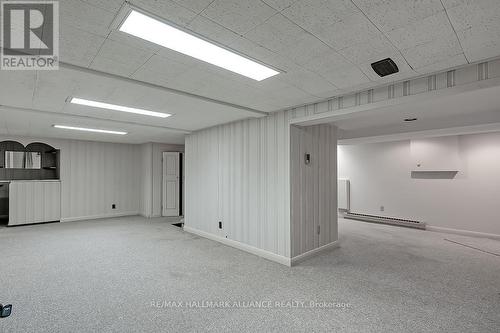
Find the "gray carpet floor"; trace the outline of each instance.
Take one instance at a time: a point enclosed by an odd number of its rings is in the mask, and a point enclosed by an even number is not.
[[[0,332],[235,332],[243,331],[260,332],[278,331],[305,332],[498,332],[500,327],[500,257],[444,240],[451,235],[352,221],[340,221],[340,247],[289,268],[232,248],[184,232],[163,219],[148,220],[138,217],[63,223],[0,229],[0,303],[13,303],[12,316],[0,320]]]

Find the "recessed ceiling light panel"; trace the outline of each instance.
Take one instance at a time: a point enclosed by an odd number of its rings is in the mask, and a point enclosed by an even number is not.
[[[150,116],[164,118],[170,117],[172,114],[156,112],[142,109],[123,106],[94,101],[78,98],[72,98],[70,103],[93,107],[106,109],[118,111],[123,112],[132,113]]]
[[[279,72],[271,68],[254,61],[200,38],[146,15],[134,10],[132,10],[119,29],[121,31],[192,57],[256,80],[260,81],[278,74]]]
[[[107,130],[99,129],[87,128],[70,126],[62,125],[53,125],[54,128],[70,130],[82,131],[87,132],[91,132],[107,134],[124,135],[128,134],[126,133],[128,132],[119,131]]]

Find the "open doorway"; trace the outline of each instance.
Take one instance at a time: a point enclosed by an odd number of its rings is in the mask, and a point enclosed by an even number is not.
[[[182,217],[183,215],[183,164],[183,153],[177,152],[163,152],[162,165],[162,216],[167,217]]]

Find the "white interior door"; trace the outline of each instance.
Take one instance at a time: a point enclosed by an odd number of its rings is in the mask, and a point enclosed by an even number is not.
[[[180,176],[179,162],[180,154],[179,152],[163,152],[163,166],[162,189],[162,216],[179,216],[179,204],[180,200],[179,196]]]

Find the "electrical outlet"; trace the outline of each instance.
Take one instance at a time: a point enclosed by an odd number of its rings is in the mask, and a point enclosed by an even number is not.
[[[116,204],[112,204],[112,209],[116,209]]]
[[[380,206],[380,210],[381,212],[385,211],[385,207],[384,206]]]
[[[311,163],[311,155],[308,153],[306,153],[305,156],[305,164],[308,165]]]

